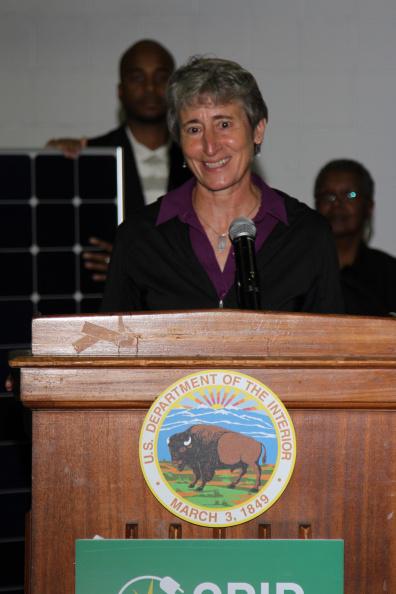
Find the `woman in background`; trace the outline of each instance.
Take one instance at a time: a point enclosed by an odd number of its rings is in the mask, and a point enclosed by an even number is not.
[[[374,182],[368,170],[361,164],[353,160],[340,159],[331,161],[322,168],[315,181],[314,193],[317,210],[328,219],[336,241],[346,313],[351,314],[374,315],[384,316],[396,311],[396,259],[382,251],[368,247],[367,242],[371,233],[371,225],[374,207]]]

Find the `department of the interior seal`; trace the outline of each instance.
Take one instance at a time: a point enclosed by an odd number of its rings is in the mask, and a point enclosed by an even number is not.
[[[261,514],[278,500],[291,478],[296,458],[296,440],[292,421],[281,400],[265,385],[251,376],[228,370],[205,370],[182,378],[169,387],[157,397],[146,416],[141,430],[139,450],[141,467],[147,483],[155,497],[171,512],[184,520],[203,526],[222,527],[243,523]]]

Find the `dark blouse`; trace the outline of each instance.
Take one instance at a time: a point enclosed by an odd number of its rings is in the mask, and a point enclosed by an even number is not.
[[[344,297],[346,313],[351,314],[385,316],[392,312],[396,312],[396,258],[389,255],[379,250],[370,248],[362,243],[356,260],[353,265],[341,269],[341,283]]]

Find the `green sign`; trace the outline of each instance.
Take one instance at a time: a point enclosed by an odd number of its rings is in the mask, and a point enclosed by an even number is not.
[[[76,545],[76,594],[343,594],[343,541],[337,540],[77,540]]]

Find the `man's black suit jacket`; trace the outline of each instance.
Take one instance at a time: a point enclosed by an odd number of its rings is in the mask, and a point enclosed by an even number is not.
[[[101,136],[89,139],[87,145],[90,147],[122,147],[123,151],[124,175],[124,213],[126,218],[134,211],[144,205],[144,199],[141,181],[138,174],[135,158],[131,144],[129,140],[124,125]],[[183,157],[180,149],[177,144],[172,143],[170,147],[169,158],[170,166],[167,191],[171,190],[181,185],[191,177],[189,169],[182,167],[183,161]]]

